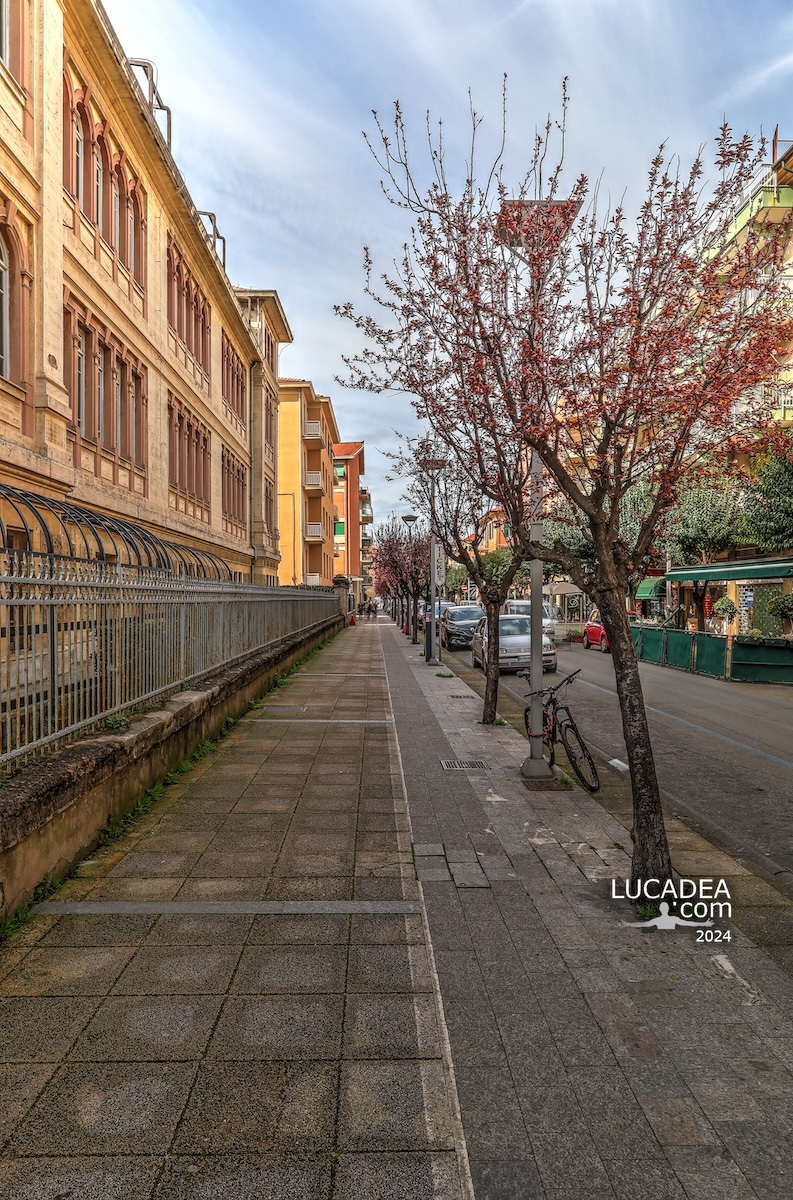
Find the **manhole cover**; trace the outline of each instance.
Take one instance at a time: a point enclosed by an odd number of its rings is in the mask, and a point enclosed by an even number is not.
[[[484,760],[472,759],[450,759],[446,760],[441,760],[441,765],[444,770],[482,770],[487,769],[487,765]]]

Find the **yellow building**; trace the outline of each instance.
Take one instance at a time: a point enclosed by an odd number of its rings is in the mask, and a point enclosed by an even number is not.
[[[170,115],[155,85],[151,64],[130,65],[99,3],[89,0],[4,0],[0,11],[0,291],[0,484],[115,515],[172,542],[212,552],[235,578],[277,583],[278,553],[276,536],[277,352],[291,336],[275,292],[245,293],[245,314],[224,269],[225,245],[212,215],[197,212],[170,151]],[[11,529],[11,533],[39,550],[33,533]]]
[[[282,378],[279,382],[278,502],[281,559],[278,577],[282,585],[297,584],[332,585],[334,573],[334,528],[336,513],[333,497],[333,444],[340,441],[331,399],[316,394],[310,381]]]

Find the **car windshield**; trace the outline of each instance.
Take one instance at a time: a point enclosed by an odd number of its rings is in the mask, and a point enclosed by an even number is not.
[[[500,618],[499,625],[500,637],[529,635],[530,631],[530,622],[528,617],[517,615],[507,615]]]
[[[466,607],[452,608],[448,610],[448,619],[453,620],[478,621],[485,615],[483,610],[477,607],[471,607]]]
[[[530,616],[531,610],[531,601],[509,601],[509,610],[510,614],[517,614]],[[552,614],[549,605],[543,601],[542,609],[544,619],[552,619]]]

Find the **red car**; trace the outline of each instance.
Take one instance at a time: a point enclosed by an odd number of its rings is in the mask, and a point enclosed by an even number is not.
[[[594,610],[585,626],[583,636],[583,649],[588,649],[593,646],[597,647],[604,653],[610,653],[610,648],[607,634],[597,610]],[[637,615],[635,611],[629,611],[628,615],[631,623],[635,622]]]

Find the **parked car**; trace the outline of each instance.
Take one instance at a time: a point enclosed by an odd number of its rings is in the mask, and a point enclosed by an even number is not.
[[[474,628],[485,616],[484,610],[480,607],[475,605],[454,605],[446,608],[442,613],[440,620],[440,637],[442,647],[450,649],[470,646]]]
[[[530,617],[531,611],[531,600],[512,599],[506,601],[502,607],[502,614],[523,615]],[[555,642],[556,628],[555,621],[549,604],[543,600],[542,608],[543,612],[543,634]]]
[[[586,624],[584,630],[582,642],[585,650],[593,646],[598,648],[602,653],[610,653],[610,647],[607,633],[603,625],[599,612],[595,608]],[[634,624],[637,619],[637,613],[631,609],[628,614],[630,622]]]
[[[421,602],[418,609],[418,629],[423,632],[426,614],[429,609],[429,604]],[[439,612],[441,616],[446,609],[452,606],[451,601],[445,600],[436,601],[435,614],[437,619]]]
[[[499,668],[501,672],[526,668],[530,661],[530,622],[528,616],[516,614],[500,614],[499,619]],[[484,670],[487,656],[487,622],[484,618],[474,628],[471,644],[473,668],[481,666]],[[557,668],[557,654],[555,644],[547,635],[543,635],[542,644],[543,672],[555,672]]]

